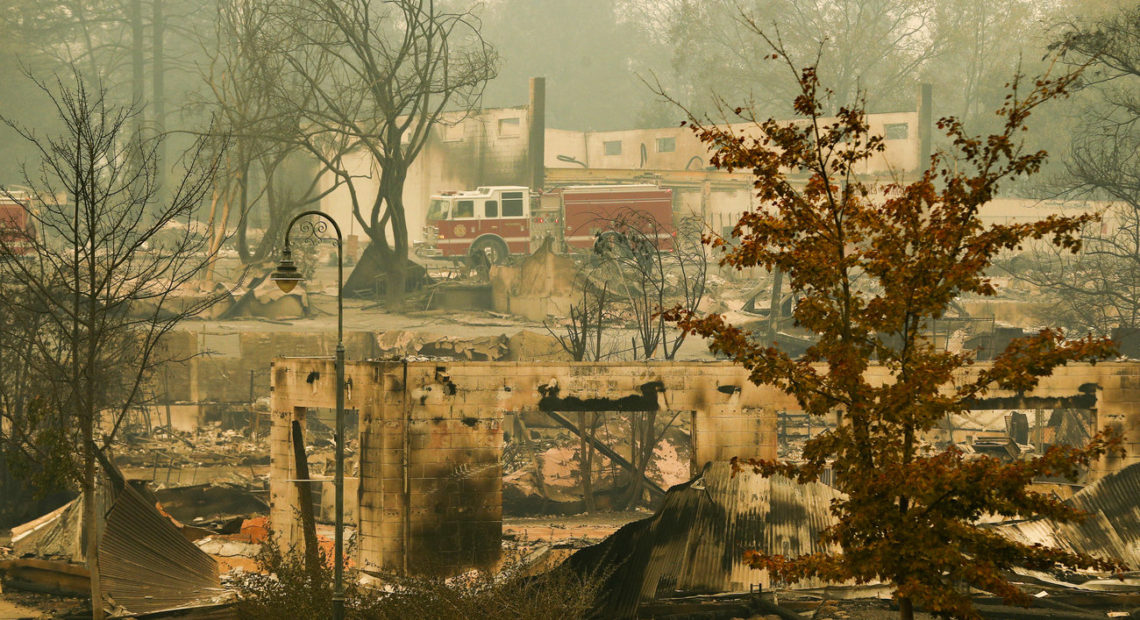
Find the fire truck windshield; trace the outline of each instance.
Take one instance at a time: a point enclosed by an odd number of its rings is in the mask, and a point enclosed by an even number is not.
[[[427,221],[440,220],[444,220],[448,219],[449,201],[438,199],[433,199],[430,203],[429,210],[426,217]]]

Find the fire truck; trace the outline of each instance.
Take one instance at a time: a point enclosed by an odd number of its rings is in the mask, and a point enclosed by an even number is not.
[[[29,202],[27,194],[23,192],[6,192],[0,191],[0,237],[3,241],[0,248],[6,247],[12,254],[25,255],[32,251],[32,242],[35,238],[35,226],[26,206]]]
[[[529,188],[520,186],[500,186],[480,187],[472,191],[445,192],[431,197],[424,230],[424,242],[417,247],[417,255],[427,258],[461,259],[483,255],[493,264],[503,263],[509,256],[528,254],[535,250],[549,237],[553,238],[555,247],[564,252],[589,250],[600,240],[624,227],[636,226],[642,236],[654,240],[658,248],[671,249],[676,230],[673,223],[673,190],[650,185],[598,185],[562,187],[543,192],[531,192]]]

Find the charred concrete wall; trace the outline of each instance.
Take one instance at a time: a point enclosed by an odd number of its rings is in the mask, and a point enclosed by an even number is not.
[[[422,573],[452,573],[472,567],[491,567],[499,560],[502,516],[502,423],[504,414],[532,411],[572,412],[581,411],[681,411],[693,416],[693,470],[732,456],[774,458],[776,454],[775,410],[771,405],[782,397],[778,391],[749,384],[745,371],[729,363],[647,363],[353,362],[346,367],[346,407],[360,411],[359,492],[346,503],[356,503],[358,534],[355,559],[363,566]],[[279,359],[272,368],[271,518],[284,546],[300,544],[301,538],[296,522],[297,493],[289,431],[293,419],[302,419],[307,408],[334,406],[333,362],[326,359]]]
[[[148,389],[158,403],[150,408],[154,425],[165,424],[168,408],[174,428],[192,433],[210,417],[227,408],[248,409],[248,402],[267,396],[270,389],[269,366],[273,359],[286,355],[333,356],[336,344],[336,331],[293,331],[286,329],[239,330],[235,327],[211,331],[179,330],[165,335],[161,343],[162,355],[178,361],[167,365],[154,376]],[[511,336],[446,337],[416,332],[390,331],[385,332],[351,331],[344,333],[347,359],[372,359],[408,355],[446,356],[461,359],[564,359],[560,346],[550,336],[522,330]]]
[[[1099,461],[1090,477],[1096,479],[1140,461],[1140,364],[1133,362],[1112,362],[1093,365],[1075,364],[1057,369],[1052,376],[1044,378],[1036,390],[1026,396],[1004,391],[995,391],[979,402],[971,404],[971,408],[981,408],[1056,411],[1087,410],[1091,432],[1110,426],[1122,432],[1126,455],[1122,458],[1112,458]]]
[[[752,385],[745,370],[728,362],[571,363],[459,362],[350,362],[346,370],[346,407],[360,413],[359,486],[355,496],[347,496],[348,513],[357,515],[356,560],[361,566],[426,573],[452,573],[472,567],[490,567],[498,561],[502,516],[502,453],[504,415],[534,412],[685,412],[692,416],[692,470],[698,473],[706,464],[735,457],[776,457],[776,412],[797,410],[793,399],[777,389]],[[1090,412],[1090,429],[1112,424],[1123,430],[1128,457],[1100,463],[1096,476],[1140,460],[1140,363],[1121,362],[1067,366],[1044,380],[1038,390],[1028,395],[998,392],[969,406],[982,410],[1052,410],[1077,408]],[[297,496],[289,431],[292,420],[302,419],[308,408],[332,408],[335,402],[334,367],[331,359],[277,359],[272,369],[271,517],[284,545],[300,544],[295,515]],[[888,380],[883,368],[871,368],[870,379]]]
[[[269,436],[271,465],[270,486],[271,523],[286,548],[299,547],[303,540],[300,528],[297,474],[292,436],[292,422],[299,421],[304,429],[308,409],[335,408],[335,365],[332,359],[314,358],[301,358],[273,363],[270,374],[272,425]],[[351,363],[346,365],[345,392],[345,408],[359,410],[361,429],[365,424],[364,415],[375,416],[379,408],[377,383],[380,375],[367,363]],[[357,495],[359,490],[353,495],[346,493],[345,513],[359,520]],[[345,470],[346,489],[360,486],[356,472]],[[327,476],[311,476],[323,484],[332,479],[331,471]],[[366,434],[362,431],[356,443],[362,444]]]
[[[1114,427],[1122,433],[1126,455],[1122,458],[1110,458],[1100,461],[1090,473],[1090,479],[1096,479],[1140,461],[1140,363],[1127,361],[1092,364],[1073,364],[1056,369],[1052,375],[1042,379],[1037,388],[1030,393],[1022,394],[1005,390],[993,390],[985,397],[966,404],[968,409],[975,412],[1000,411],[1028,413],[1032,425],[1035,412],[1043,412],[1043,423],[1054,425],[1049,419],[1076,412],[1087,436],[1108,426]],[[869,380],[884,382],[889,376],[885,368],[873,365],[868,371]],[[961,373],[960,378],[966,380],[991,366],[988,362],[981,362]],[[1031,440],[1043,439],[1045,443],[1062,442],[1060,437],[1031,437]]]

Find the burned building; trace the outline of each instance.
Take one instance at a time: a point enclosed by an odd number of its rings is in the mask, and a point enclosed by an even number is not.
[[[539,363],[401,361],[348,363],[346,367],[346,409],[359,412],[358,485],[346,479],[346,513],[357,515],[356,561],[364,568],[447,574],[471,567],[490,568],[499,561],[502,515],[503,416],[528,411],[563,413],[577,411],[680,411],[692,417],[692,469],[735,456],[773,458],[777,452],[773,401],[787,398],[774,389],[754,386],[747,381],[747,372],[729,363]],[[285,547],[302,540],[295,514],[298,499],[291,433],[292,421],[305,419],[308,410],[333,406],[334,362],[329,359],[295,358],[275,361],[272,372],[271,519]]]
[[[775,458],[777,449],[777,411],[795,409],[794,399],[775,388],[750,384],[745,370],[728,362],[542,363],[419,361],[367,361],[347,364],[345,409],[359,417],[357,463],[346,470],[346,513],[356,526],[355,562],[364,569],[451,574],[469,568],[491,568],[498,562],[502,527],[502,455],[505,416],[538,411],[557,416],[571,412],[679,411],[691,416],[691,471],[696,476],[706,465],[736,457]],[[334,362],[326,358],[277,359],[272,368],[271,519],[284,546],[300,544],[301,532],[295,515],[298,499],[291,433],[292,422],[334,405]],[[1130,420],[1140,399],[1140,365],[1125,363],[1104,363],[1096,365],[1071,365],[1044,379],[1033,399],[1089,399],[1089,386],[1095,386],[1095,403],[1088,407],[1095,429],[1111,423],[1124,428],[1128,461],[1103,462],[1094,476],[1119,469],[1136,458],[1138,445]],[[1009,408],[1005,400],[1019,395],[996,394],[993,402],[977,403],[978,408]]]

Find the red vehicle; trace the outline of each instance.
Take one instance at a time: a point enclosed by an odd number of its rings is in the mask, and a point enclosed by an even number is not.
[[[26,195],[21,192],[12,192],[8,195],[0,191],[0,237],[4,241],[0,248],[7,247],[13,254],[26,255],[32,251],[32,242],[35,238],[35,228],[31,217],[25,206],[28,202]]]
[[[609,186],[570,186],[533,194],[527,187],[511,186],[481,187],[473,191],[451,192],[432,196],[427,216],[423,243],[415,250],[419,256],[457,259],[484,253],[492,263],[502,263],[508,256],[527,254],[538,248],[547,237],[553,237],[557,247],[564,251],[589,250],[608,233],[636,228],[643,238],[655,239],[658,248],[671,249],[674,235],[672,190],[650,185],[613,185]]]

